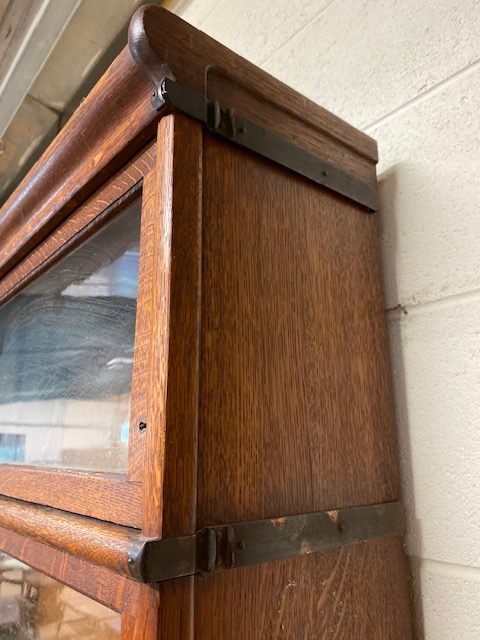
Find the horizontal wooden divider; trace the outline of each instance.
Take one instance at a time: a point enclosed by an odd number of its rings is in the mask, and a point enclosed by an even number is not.
[[[0,527],[4,528],[42,543],[120,574],[130,576],[128,565],[128,556],[132,546],[137,546],[145,540],[137,530],[61,511],[48,507],[33,504],[5,497],[0,497]]]

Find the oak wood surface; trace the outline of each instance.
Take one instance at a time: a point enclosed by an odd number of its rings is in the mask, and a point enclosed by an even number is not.
[[[400,537],[388,540],[364,543],[303,557],[196,578],[195,603],[195,640],[208,640],[228,638],[228,640],[257,640],[264,637],[271,640],[408,640],[412,638],[412,632],[403,546]],[[392,572],[397,577],[392,580]]]
[[[400,489],[380,272],[377,220],[352,203],[257,156],[218,139],[184,116],[153,112],[149,99],[153,78],[169,72],[182,83],[238,109],[245,116],[275,129],[374,185],[377,144],[160,8],[145,7],[133,17],[130,40],[132,51],[143,70],[136,69],[128,50],[122,54],[0,214],[0,273],[9,271],[6,292],[36,275],[43,255],[48,261],[83,232],[71,214],[148,139],[159,116],[158,139],[141,168],[125,169],[131,198],[142,183],[141,253],[131,413],[133,427],[144,421],[146,429],[133,429],[129,449],[130,465],[121,504],[131,501],[130,488],[135,487],[134,509],[122,523],[139,525],[143,536],[167,537],[188,534],[204,526],[398,500]],[[372,542],[279,562],[132,589],[128,578],[111,578],[113,571],[128,573],[127,554],[140,532],[0,498],[0,549],[24,539],[27,550],[36,549],[47,567],[50,555],[40,549],[49,544],[54,570],[94,593],[84,576],[107,580],[98,592],[122,611],[122,640],[256,640],[260,638],[407,639],[411,637],[404,555],[401,539]],[[90,229],[106,210],[84,207]],[[91,515],[110,519],[111,505],[99,516],[100,499]],[[48,479],[45,499],[51,500],[56,484]],[[73,579],[72,567],[82,568],[84,575]],[[65,508],[74,503],[73,493],[65,499]]]
[[[204,139],[203,231],[198,504],[198,526],[265,518],[398,500],[399,477],[378,250],[377,217],[363,215],[361,208],[269,163],[209,135]]]
[[[159,601],[159,595],[157,590],[147,585],[138,585],[137,608],[132,612],[126,608],[122,611],[121,636],[121,640],[160,640],[158,634],[158,627],[159,621],[158,617]]]
[[[165,215],[172,216],[170,272],[170,325],[168,355],[168,379],[166,401],[166,436],[163,498],[162,537],[189,535],[196,531],[198,394],[201,286],[201,220],[202,188],[201,179],[202,157],[202,127],[189,119],[178,115],[168,117],[173,119],[173,126],[167,128],[165,119],[161,121],[159,129],[159,146],[170,149],[173,160],[171,167],[171,201],[165,204]],[[193,640],[193,600],[194,578],[188,578],[160,585],[160,636],[174,640]]]
[[[142,586],[132,580],[101,567],[94,565],[87,561],[41,543],[34,539],[25,537],[6,528],[0,527],[0,548],[9,555],[16,558],[35,569],[117,611],[122,611],[131,616],[139,616],[140,601]]]
[[[128,565],[129,552],[143,539],[137,530],[66,512],[5,497],[0,497],[0,526],[19,534],[33,539],[67,553],[126,576],[131,576]]]
[[[136,319],[134,370],[134,395],[131,408],[131,423],[136,424],[143,420],[147,428],[141,431],[144,442],[143,490],[144,502],[142,530],[146,536],[161,536],[163,509],[163,487],[166,417],[165,404],[167,384],[168,342],[169,336],[170,290],[171,186],[171,169],[172,157],[168,143],[173,144],[173,133],[170,129],[174,119],[167,119],[164,126],[167,130],[163,140],[162,152],[154,169],[145,177],[142,207],[142,221],[140,251],[142,257],[139,268],[138,294],[141,301]]]
[[[82,242],[101,225],[118,212],[134,198],[139,196],[141,184],[144,175],[152,168],[155,161],[156,145],[148,145],[114,175],[94,194],[44,240],[37,245],[35,249],[0,281],[0,304],[4,303],[20,289],[33,279],[37,277],[69,251]]]
[[[165,116],[159,123],[157,141],[157,163],[144,180],[142,215],[141,246],[131,416],[131,424],[145,423],[147,428],[140,432],[143,439],[141,471],[136,465],[130,468],[130,477],[143,479],[143,512],[142,533],[147,536],[168,537],[187,535],[195,532],[198,379],[201,211],[201,159],[202,129],[200,125],[181,115]],[[193,630],[193,595],[194,579],[190,578],[142,588],[140,609],[135,618],[126,613],[122,617],[122,639],[129,640],[163,638],[187,640]]]
[[[142,484],[133,482],[127,482],[124,476],[104,473],[61,470],[3,464],[0,467],[0,494],[24,501],[29,501],[70,512],[127,526],[140,528],[142,520]]]
[[[141,8],[133,18],[130,33],[130,49],[142,68],[137,67],[128,48],[123,51],[0,210],[0,276],[4,275],[36,245],[51,232],[77,207],[82,203],[155,133],[155,122],[162,114],[154,111],[150,103],[152,89],[151,74],[158,75],[164,62],[178,80],[195,89],[205,91],[210,99],[222,99],[229,106],[271,128],[277,123],[282,133],[288,133],[301,144],[373,184],[375,180],[374,164],[377,159],[376,142],[281,83],[162,8],[150,6]]]
[[[127,51],[123,51],[99,82],[0,210],[0,277],[19,261],[95,191],[139,149],[153,136],[155,130],[147,125],[156,117],[149,103],[150,86]]]
[[[135,13],[131,21],[129,33],[129,43],[133,56],[142,66],[146,73],[158,80],[170,70],[176,80],[198,91],[205,91],[206,73],[215,70],[222,71],[241,87],[248,87],[250,91],[267,100],[278,105],[279,109],[298,117],[302,121],[326,133],[337,141],[337,144],[349,146],[356,152],[374,161],[378,159],[376,142],[372,139],[276,79],[163,8],[153,5],[140,7]],[[241,113],[240,104],[227,104],[227,106],[238,108]]]

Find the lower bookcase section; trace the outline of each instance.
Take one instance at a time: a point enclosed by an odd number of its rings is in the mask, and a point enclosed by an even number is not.
[[[8,638],[14,640],[28,640],[34,638],[38,640],[88,640],[92,639],[119,640],[121,631],[121,614],[64,585],[7,554],[0,553],[0,638]]]

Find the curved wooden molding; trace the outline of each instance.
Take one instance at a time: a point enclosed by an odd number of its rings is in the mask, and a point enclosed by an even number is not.
[[[143,543],[145,540],[137,530],[124,527],[38,505],[1,496],[0,501],[0,527],[37,541],[120,574],[131,577],[128,562],[129,553]]]
[[[243,102],[251,102],[254,95],[272,105],[292,118],[301,121],[311,131],[316,129],[368,159],[374,162],[378,161],[377,145],[375,141],[334,115],[303,96],[163,8],[153,5],[139,7],[132,18],[129,31],[129,45],[133,57],[155,84],[166,75],[191,88],[208,94],[211,89],[211,74],[227,76],[243,94]],[[245,111],[247,104],[241,104],[240,93],[231,93],[229,107],[237,108],[246,117],[258,120],[259,115],[253,108],[253,116]]]
[[[165,111],[158,113],[152,107],[150,98],[156,82],[166,75],[191,88],[205,93],[209,99],[218,100],[227,106],[234,108],[245,117],[284,136],[371,185],[376,186],[375,164],[377,160],[377,149],[375,141],[315,104],[172,14],[158,6],[143,6],[133,15],[129,33],[129,48],[124,49],[41,158],[20,184],[0,211],[0,278],[46,237],[149,139],[155,135],[155,123]]]
[[[41,158],[34,166],[7,201],[0,212],[0,276],[4,275],[97,189],[154,134],[154,127],[147,126],[159,117],[150,104],[150,82],[140,71],[126,48],[117,58],[100,81],[80,106]]]

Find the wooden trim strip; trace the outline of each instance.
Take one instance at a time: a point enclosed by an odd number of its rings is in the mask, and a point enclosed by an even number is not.
[[[105,520],[122,525],[140,528],[142,519],[142,484],[130,482],[120,475],[51,469],[3,464],[0,467],[0,494],[13,498],[26,501],[34,501],[39,504],[90,517]]]
[[[140,594],[144,586],[104,568],[92,564],[84,559],[73,556],[7,529],[0,526],[0,549],[9,555],[37,570],[114,610],[136,617],[141,603]]]
[[[47,269],[75,246],[82,242],[111,216],[115,215],[135,197],[137,188],[138,194],[144,176],[154,166],[156,154],[156,144],[151,144],[144,149],[109,180],[86,202],[81,206],[61,224],[45,239],[22,261],[0,281],[0,304],[4,303],[20,289],[25,286],[34,278]]]
[[[143,538],[137,530],[112,524],[46,507],[4,497],[0,497],[0,526],[9,530],[85,560],[94,564],[129,577],[129,554],[132,548],[136,548]]]
[[[5,275],[11,267],[28,254],[37,243],[47,236],[69,215],[93,193],[155,134],[155,126],[147,126],[159,117],[150,105],[150,84],[139,71],[128,50],[124,49],[48,148],[3,206],[0,213],[0,276]]]

